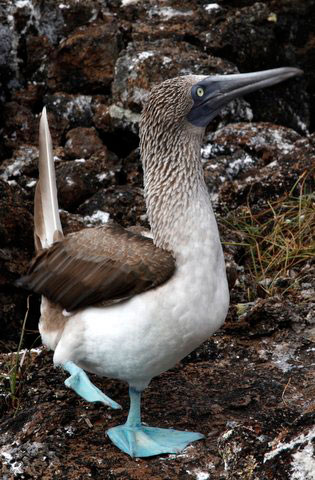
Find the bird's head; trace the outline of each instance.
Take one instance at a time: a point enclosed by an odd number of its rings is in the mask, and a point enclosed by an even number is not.
[[[236,98],[266,87],[276,84],[303,73],[299,68],[286,67],[251,73],[239,74],[204,76],[188,75],[167,80],[153,88],[142,114],[142,127],[160,126],[164,131],[176,129],[204,129],[226,104]]]

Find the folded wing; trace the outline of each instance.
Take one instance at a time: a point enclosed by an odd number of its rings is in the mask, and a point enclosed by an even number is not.
[[[40,251],[31,264],[28,274],[19,280],[19,285],[34,291],[43,295],[53,302],[60,305],[69,312],[96,304],[108,305],[122,301],[147,290],[158,286],[170,278],[175,271],[175,261],[171,254],[155,246],[150,239],[126,230],[118,225],[109,224],[103,227],[85,229],[70,235],[54,243],[50,248]]]

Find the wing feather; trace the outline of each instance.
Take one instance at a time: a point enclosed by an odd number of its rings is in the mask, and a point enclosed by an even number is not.
[[[118,225],[107,225],[103,227],[86,229],[70,235],[55,243],[49,248],[40,252],[31,264],[28,274],[19,281],[20,285],[43,295],[53,302],[59,304],[68,311],[72,311],[96,304],[106,305],[119,302],[163,283],[171,277],[175,269],[175,262],[173,257],[170,253],[155,246],[150,239],[126,230]]]
[[[39,136],[39,180],[36,186],[34,204],[34,238],[36,251],[51,246],[53,242],[62,238],[63,236],[58,207],[57,191],[53,156],[52,143],[45,106],[40,119]]]

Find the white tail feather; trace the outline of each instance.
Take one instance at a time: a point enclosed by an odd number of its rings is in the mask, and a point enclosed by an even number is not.
[[[46,108],[44,107],[41,116],[39,130],[39,181],[36,188],[34,213],[35,229],[34,233],[35,239],[35,245],[37,249],[42,248],[48,248],[55,241],[63,237],[62,228],[59,214],[56,183],[55,172],[52,148],[52,142],[46,112]]]

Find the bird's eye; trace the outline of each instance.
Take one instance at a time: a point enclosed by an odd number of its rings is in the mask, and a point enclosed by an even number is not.
[[[202,87],[198,87],[196,90],[196,93],[198,97],[202,97],[204,94],[204,89]]]

